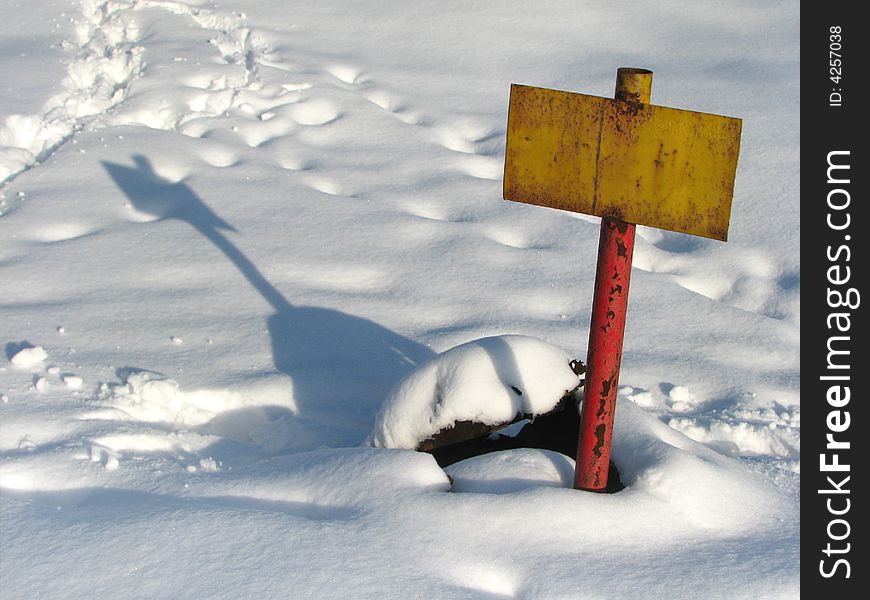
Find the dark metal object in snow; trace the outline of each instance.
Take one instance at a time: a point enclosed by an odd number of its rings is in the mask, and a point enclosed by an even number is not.
[[[522,448],[535,448],[555,451],[573,458],[577,449],[580,420],[579,405],[582,394],[580,385],[563,397],[551,411],[538,415],[518,414],[513,420],[492,425],[471,421],[458,421],[419,444],[416,449],[431,454],[442,468],[471,457],[498,451]],[[615,467],[611,464],[609,470],[608,486],[601,491],[615,492],[624,488]],[[512,436],[497,432],[525,420],[530,420],[516,435]],[[582,361],[571,361],[571,367],[578,376],[587,372]]]

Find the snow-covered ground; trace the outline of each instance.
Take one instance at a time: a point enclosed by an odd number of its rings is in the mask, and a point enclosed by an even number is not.
[[[795,598],[799,590],[800,341],[798,1],[529,2],[323,1],[4,0],[0,30],[0,389],[0,596],[11,598]],[[575,358],[585,359],[598,229],[597,218],[502,201],[501,186],[508,91],[511,82],[610,96],[619,65],[653,69],[653,103],[744,118],[743,137],[728,244],[639,226],[613,455],[627,489],[609,496],[573,491],[571,458],[542,450],[517,450],[479,457],[441,469],[428,454],[366,445],[392,386],[440,352],[479,338],[503,334],[534,335]],[[497,373],[506,359],[532,383],[525,357],[508,352],[480,370]],[[560,370],[543,364],[538,377]]]

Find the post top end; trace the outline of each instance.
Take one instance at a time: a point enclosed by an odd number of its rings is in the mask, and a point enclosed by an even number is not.
[[[623,73],[627,75],[652,75],[653,71],[647,69],[631,67],[621,67],[617,69],[617,73]]]
[[[614,95],[615,99],[627,102],[647,104],[650,102],[651,88],[653,75],[652,71],[646,69],[622,67],[617,70],[616,86]]]

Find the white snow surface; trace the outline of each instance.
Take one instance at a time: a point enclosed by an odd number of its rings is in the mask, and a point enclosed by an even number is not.
[[[795,598],[799,593],[800,382],[799,125],[799,3],[793,0],[751,1],[501,2],[202,0],[5,0],[0,23],[0,360],[0,597],[7,598]],[[566,357],[585,359],[599,220],[500,199],[509,85],[519,83],[610,96],[620,65],[653,69],[653,103],[743,118],[743,136],[728,244],[638,226],[612,454],[626,488],[610,496],[570,490],[571,457],[527,449],[476,457],[442,470],[428,454],[365,445],[382,416],[408,409],[402,428],[422,436],[434,382],[464,395],[470,385],[505,390],[537,380],[561,389]],[[524,384],[479,367],[486,339],[507,339]],[[514,344],[531,336],[553,351],[544,359]],[[444,373],[431,373],[456,346],[469,354]],[[427,377],[423,390],[388,398],[391,390]]]
[[[423,441],[462,420],[493,425],[509,422],[519,415],[538,415],[551,411],[563,396],[579,385],[579,378],[569,366],[571,359],[564,351],[542,340],[527,336],[507,335],[483,338],[452,348],[417,367],[391,390],[375,420],[374,428],[366,442],[374,447],[414,449]]]

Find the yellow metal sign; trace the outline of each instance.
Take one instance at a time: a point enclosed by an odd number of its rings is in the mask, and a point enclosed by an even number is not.
[[[687,233],[725,241],[727,237],[742,123],[740,119],[568,92],[518,85],[511,85],[504,181],[504,199],[601,216],[611,216],[627,222]]]

